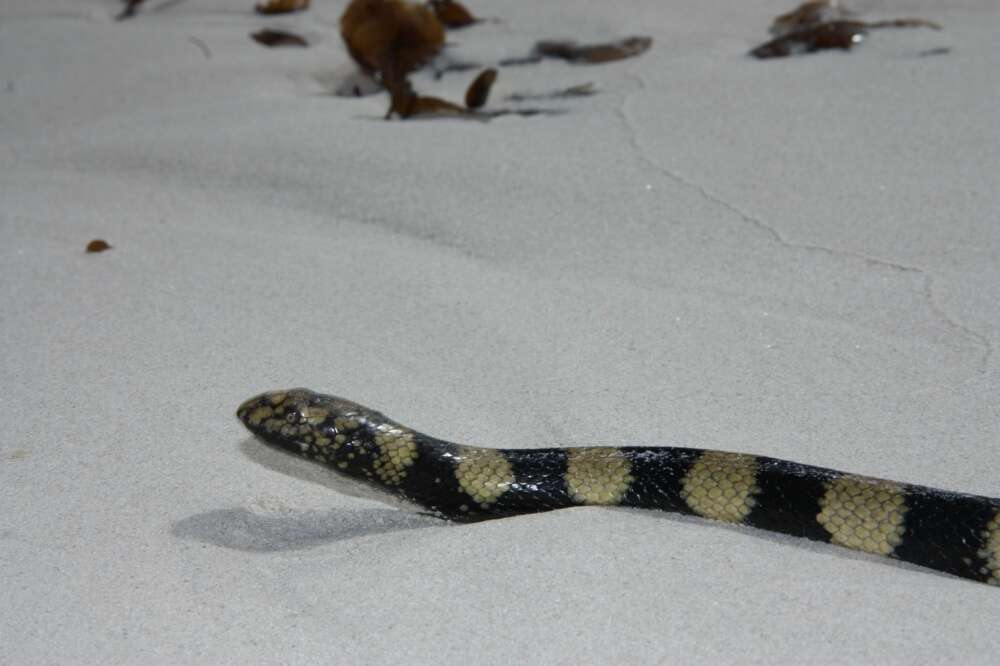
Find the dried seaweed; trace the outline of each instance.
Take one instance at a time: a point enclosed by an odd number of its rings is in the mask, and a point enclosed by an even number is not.
[[[417,94],[408,80],[404,79],[390,90],[390,106],[385,116],[386,120],[395,115],[402,119],[406,119],[418,116],[460,116],[469,113],[466,108],[433,96],[422,96]]]
[[[418,68],[439,52],[444,44],[444,29],[430,9],[425,6],[398,0],[353,0],[348,6],[340,20],[341,34],[350,55],[365,73],[379,75],[388,88],[387,79],[403,77]]]
[[[252,39],[261,44],[268,47],[308,47],[309,45],[306,39],[296,34],[285,31],[268,29],[264,29],[250,35]]]
[[[540,41],[535,46],[535,52],[544,57],[551,57],[563,59],[573,63],[584,64],[600,64],[637,56],[648,50],[652,43],[652,39],[648,37],[634,36],[616,42],[586,45],[580,45],[572,41]]]
[[[852,19],[853,14],[839,4],[838,0],[812,0],[804,3],[791,12],[776,17],[770,29],[775,38],[751,50],[750,54],[761,59],[784,57],[828,49],[839,49],[848,50],[865,39],[871,29],[924,27],[938,30],[942,29],[940,25],[923,19],[910,18],[868,22]]]
[[[268,15],[289,13],[308,9],[310,5],[310,0],[267,0],[266,3],[255,5],[255,11],[260,14]]]
[[[857,21],[834,21],[798,29],[771,40],[753,49],[750,53],[760,59],[791,56],[827,49],[839,49],[848,50],[862,41],[868,34],[865,23]]]
[[[510,66],[536,64],[546,57],[562,59],[575,64],[601,64],[637,56],[648,50],[652,43],[652,37],[632,36],[615,42],[581,45],[574,41],[543,40],[536,43],[532,53],[526,57],[508,58],[499,62],[503,66]]]
[[[775,17],[769,30],[772,35],[781,36],[805,28],[832,21],[847,20],[852,18],[854,14],[842,6],[835,0],[813,0],[805,2],[792,11]]]
[[[441,98],[417,93],[409,79],[410,74],[432,60],[444,48],[444,28],[467,24],[477,20],[460,3],[443,0],[428,0],[427,5],[400,0],[351,0],[340,19],[341,34],[348,52],[362,71],[384,87],[391,98],[384,118],[444,117],[485,120],[505,115],[554,115],[564,112],[558,109],[522,108],[484,110],[498,71],[493,68],[483,69],[467,89],[463,106]],[[648,37],[630,37],[613,43],[579,45],[575,42],[539,42],[530,58],[534,62],[546,57],[560,58],[574,63],[591,64],[609,62],[639,55],[650,47],[652,40]],[[586,96],[595,93],[591,83],[546,94],[537,99]],[[436,79],[446,71],[461,71],[482,66],[455,62],[436,70]]]

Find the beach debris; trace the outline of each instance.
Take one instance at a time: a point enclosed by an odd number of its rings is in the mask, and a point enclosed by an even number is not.
[[[102,239],[94,239],[87,244],[85,251],[87,253],[99,253],[113,248],[112,246]]]
[[[535,64],[548,57],[565,60],[574,64],[601,64],[638,56],[648,50],[652,44],[652,38],[643,36],[633,36],[614,42],[581,45],[571,40],[544,40],[536,43],[531,54],[525,57],[505,59],[499,63],[503,66]]]
[[[637,56],[648,50],[652,43],[652,38],[641,36],[632,36],[615,42],[598,44],[580,45],[572,41],[540,41],[535,46],[535,51],[542,56],[564,59],[572,63],[585,64],[601,64]]]
[[[491,88],[497,77],[496,69],[486,69],[477,76],[466,92],[466,103],[464,107],[438,97],[422,95],[415,92],[408,79],[404,79],[402,84],[390,91],[390,107],[385,116],[386,120],[396,115],[401,119],[424,119],[445,118],[486,121],[503,116],[514,115],[526,117],[542,115],[559,115],[565,112],[558,109],[534,108],[506,108],[483,110]]]
[[[437,97],[420,95],[415,92],[408,80],[404,79],[402,83],[390,90],[390,107],[384,118],[388,119],[395,115],[402,119],[406,119],[419,116],[446,117],[464,116],[470,113],[468,109]]]
[[[124,6],[122,10],[115,18],[115,20],[120,21],[133,17],[137,12],[138,8],[145,0],[123,0]]]
[[[294,33],[282,30],[264,29],[250,35],[252,39],[261,44],[268,47],[308,47],[309,45],[306,39]]]
[[[488,98],[492,86],[496,80],[498,72],[493,68],[487,68],[482,71],[474,80],[467,89],[465,96],[465,104],[468,109],[478,109],[484,106]]]
[[[498,74],[496,68],[456,61],[442,69],[439,62],[448,58],[440,55],[444,47],[445,27],[460,27],[479,21],[461,4],[452,0],[428,0],[425,4],[402,0],[351,0],[340,18],[341,35],[348,53],[363,74],[385,89],[389,95],[389,106],[384,118],[446,117],[485,120],[504,115],[530,116],[563,113],[559,110],[539,108],[484,109]],[[525,64],[549,57],[584,64],[598,64],[636,56],[649,49],[652,42],[650,37],[632,36],[615,42],[580,45],[573,41],[545,41],[537,43],[530,58],[509,64]],[[411,74],[438,57],[437,79],[446,71],[481,70],[466,90],[464,106],[438,97],[418,93],[409,79]],[[593,84],[584,84],[541,96],[508,97],[513,101],[584,96],[594,94]]]
[[[341,17],[340,22],[341,34],[349,54],[364,72],[376,75],[391,93],[392,85],[397,85],[411,72],[419,68],[439,52],[444,44],[444,30],[439,20],[427,6],[398,0],[352,0]]]
[[[781,36],[803,28],[833,21],[847,20],[853,17],[854,13],[846,9],[836,0],[814,0],[805,2],[792,11],[775,17],[769,31],[773,36]]]
[[[260,14],[268,15],[289,13],[306,10],[310,5],[310,0],[268,0],[264,3],[255,5],[255,11]]]
[[[791,56],[829,49],[848,50],[865,39],[871,29],[924,27],[936,30],[943,29],[938,24],[922,19],[911,18],[869,22],[852,19],[853,13],[841,6],[837,0],[812,0],[804,3],[791,12],[776,17],[769,30],[776,37],[752,49],[749,54],[760,59]]]
[[[341,34],[349,54],[364,72],[374,77],[390,94],[390,105],[385,119],[395,116],[405,119],[417,116],[452,116],[467,113],[466,108],[439,98],[417,94],[408,78],[409,74],[418,69],[439,53],[444,44],[444,27],[429,6],[398,0],[352,0],[340,20]]]
[[[395,115],[403,119],[420,116],[429,117],[454,117],[487,118],[493,115],[481,116],[476,112],[486,103],[491,88],[497,77],[497,71],[493,69],[486,69],[477,76],[467,89],[464,107],[437,97],[420,95],[416,93],[408,80],[404,80],[401,84],[390,91],[390,107],[386,115],[387,119]]]
[[[447,28],[452,29],[459,29],[473,24],[479,22],[464,5],[453,0],[429,0],[429,5],[431,9],[440,22]]]
[[[760,59],[791,56],[827,49],[839,49],[848,50],[865,39],[868,33],[865,23],[857,21],[833,21],[796,29],[752,49],[751,54]]]
[[[589,96],[596,94],[597,90],[593,82],[588,82],[556,91],[543,93],[513,93],[506,96],[505,99],[516,102],[537,100],[560,99]]]

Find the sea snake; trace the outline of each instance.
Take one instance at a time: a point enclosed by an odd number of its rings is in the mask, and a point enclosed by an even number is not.
[[[623,506],[676,512],[793,535],[892,558],[990,584],[1000,585],[1000,500],[862,476],[768,457],[714,450],[667,447],[620,447],[493,449],[451,443],[422,434],[352,401],[300,388],[263,393],[241,404],[236,415],[264,443],[324,465],[337,473],[383,490],[449,520],[474,521],[580,506]]]

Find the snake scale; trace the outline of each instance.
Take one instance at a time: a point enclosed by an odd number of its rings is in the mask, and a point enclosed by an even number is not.
[[[677,512],[827,542],[996,585],[1000,584],[1000,500],[862,476],[767,457],[721,451],[668,447],[621,447],[493,449],[450,443],[412,430],[371,409],[345,399],[301,389],[267,392],[242,403],[236,416],[264,443],[324,465],[337,473],[388,492],[447,519],[473,521],[580,506],[621,506]]]

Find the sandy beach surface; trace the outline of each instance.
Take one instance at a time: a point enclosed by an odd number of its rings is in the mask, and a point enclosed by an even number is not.
[[[475,13],[498,19],[448,34],[450,58],[487,64],[526,53],[539,38],[603,41],[639,34],[655,40],[641,57],[592,67],[557,61],[502,69],[487,109],[540,107],[557,114],[384,122],[386,95],[351,98],[332,94],[353,71],[336,28],[346,0],[316,0],[306,13],[257,17],[249,0],[147,0],[136,18],[116,23],[113,0],[2,0],[0,15],[0,663],[600,664],[609,663],[998,663],[1000,589],[836,547],[683,517],[620,509],[582,508],[460,526],[332,489],[324,473],[260,447],[233,416],[239,402],[264,390],[301,386],[358,400],[430,435],[486,446],[677,445],[754,453],[935,487],[1000,497],[1000,187],[1000,54],[995,0],[886,0],[857,6],[870,19],[920,16],[945,29],[883,30],[854,50],[767,61],[748,58],[773,16],[794,8],[789,1],[466,2]],[[459,101],[475,71],[413,77],[419,91]],[[264,27],[294,31],[310,41],[308,49],[267,49],[247,36]],[[597,90],[591,97],[511,102],[509,94],[539,94],[587,83]],[[88,255],[83,248],[99,237],[113,249]]]

